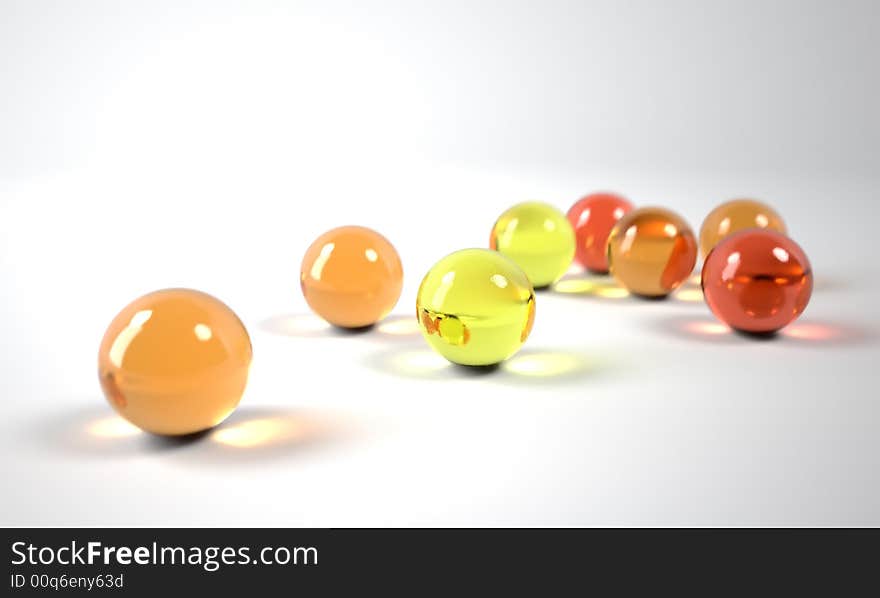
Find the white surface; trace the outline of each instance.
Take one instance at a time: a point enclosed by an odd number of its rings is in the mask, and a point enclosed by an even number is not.
[[[119,13],[66,2],[38,12],[27,3],[5,3],[0,44],[11,59],[1,72],[0,199],[4,416],[0,422],[0,524],[291,525],[880,524],[880,407],[876,393],[880,288],[875,239],[878,144],[876,45],[867,34],[877,18],[872,4],[765,5],[674,4],[665,12],[615,9],[616,3],[414,8],[383,5],[367,12],[267,5],[164,12],[130,5]],[[618,189],[639,204],[668,204],[695,226],[718,201],[745,194],[775,204],[814,263],[817,289],[803,318],[776,340],[758,341],[719,331],[703,303],[541,293],[533,335],[520,355],[495,372],[475,376],[436,359],[412,327],[415,290],[429,265],[453,249],[485,245],[494,217],[513,202],[538,197],[565,209],[582,194],[596,189]],[[211,292],[235,308],[251,332],[255,353],[251,382],[240,408],[224,427],[192,443],[163,442],[116,426],[96,381],[96,350],[104,329],[120,307],[146,291],[183,285]],[[309,315],[298,290],[298,261],[314,236],[345,222],[374,226],[401,251],[406,277],[402,299],[387,325],[361,335],[336,334]]]

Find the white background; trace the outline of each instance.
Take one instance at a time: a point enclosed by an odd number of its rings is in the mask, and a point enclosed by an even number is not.
[[[880,157],[878,9],[874,2],[226,2],[10,2],[0,1],[0,178],[2,386],[0,524],[183,525],[596,525],[880,524],[880,409],[876,391],[880,316],[876,229]],[[457,248],[486,245],[494,217],[517,200],[542,199],[565,209],[581,195],[602,188],[624,193],[638,204],[668,205],[697,228],[713,205],[736,196],[755,196],[777,207],[814,264],[817,289],[803,318],[774,340],[758,341],[733,334],[716,324],[691,283],[665,303],[620,297],[609,281],[568,274],[570,293],[540,293],[535,328],[523,351],[495,373],[473,375],[434,356],[414,328],[414,292],[431,263]],[[250,385],[237,412],[220,429],[192,442],[162,441],[127,428],[114,417],[97,384],[96,351],[105,327],[121,307],[144,292],[171,286],[198,287],[233,306],[251,332],[255,355]],[[400,249],[406,276],[402,298],[389,322],[359,336],[334,332],[309,313],[298,289],[299,260],[309,243],[328,227],[355,223],[377,228]]]

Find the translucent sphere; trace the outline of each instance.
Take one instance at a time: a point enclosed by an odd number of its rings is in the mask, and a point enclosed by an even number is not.
[[[206,430],[223,421],[238,405],[247,382],[252,350],[248,333],[236,314],[219,300],[202,292],[184,289],[168,289],[150,293],[130,303],[113,319],[104,336],[99,349],[99,379],[105,396],[117,412],[131,423],[148,432],[164,435],[183,435]]]
[[[358,226],[345,226],[330,230],[316,239],[308,249],[302,261],[300,278],[303,295],[312,310],[331,324],[347,328],[358,328],[374,324],[386,316],[397,303],[402,289],[403,271],[398,253],[387,239],[372,229]]]
[[[435,264],[424,278],[418,292],[416,307],[418,320],[424,337],[436,351],[452,362],[465,365],[491,365],[501,362],[517,352],[531,331],[535,312],[535,298],[532,285],[526,275],[515,263],[496,252],[484,249],[466,249],[448,255]]]
[[[575,251],[575,238],[573,228],[564,214],[553,206],[541,202],[531,201],[518,204],[505,211],[494,224],[490,239],[490,248],[496,250],[512,260],[526,273],[534,287],[539,288],[549,286],[564,274],[571,264]]]
[[[809,260],[801,248],[787,236],[774,231],[751,229],[729,236],[716,245],[705,261],[702,272],[702,283],[705,300],[716,317],[733,328],[749,332],[764,333],[777,331],[796,319],[807,306],[812,292],[813,276]]]
[[[608,272],[607,241],[613,226],[627,213],[633,209],[633,205],[624,197],[611,193],[594,193],[581,198],[569,209],[567,216],[574,229],[576,238],[576,259],[582,266],[594,272],[603,273]]]
[[[684,219],[670,210],[654,207],[636,208],[623,216],[613,228],[608,241],[608,257],[611,274],[630,292],[644,296],[665,296],[682,284],[693,271],[697,256],[696,240],[692,231]]]
[[[719,241],[734,233],[751,228],[768,229],[787,234],[786,227],[780,215],[771,207],[761,202],[749,199],[737,199],[723,203],[711,211],[702,224],[700,232],[700,249],[704,260]]]

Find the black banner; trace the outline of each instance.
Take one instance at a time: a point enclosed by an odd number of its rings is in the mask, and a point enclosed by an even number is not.
[[[413,596],[436,592],[470,595],[477,591],[532,590],[540,596],[590,592],[599,588],[649,590],[694,588],[709,594],[732,590],[761,594],[773,588],[784,591],[800,587],[840,594],[848,590],[877,592],[878,530],[733,529],[726,530],[552,529],[49,529],[3,528],[5,597],[38,593],[137,595],[191,591],[277,595],[337,595],[343,591],[396,591]]]

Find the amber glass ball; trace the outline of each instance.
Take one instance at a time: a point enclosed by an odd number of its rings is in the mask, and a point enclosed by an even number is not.
[[[753,228],[773,230],[784,234],[788,233],[781,217],[773,208],[766,204],[752,199],[736,199],[724,203],[713,209],[705,219],[700,230],[700,250],[704,259],[720,240],[742,230]]]
[[[397,303],[402,290],[403,272],[400,257],[391,243],[382,235],[371,229],[358,226],[343,226],[324,233],[311,244],[302,260],[300,278],[303,295],[312,310],[331,324],[346,328],[360,328],[374,324],[386,316]]]
[[[169,289],[150,293],[130,303],[113,319],[104,336],[99,349],[99,380],[107,400],[120,415],[143,430],[160,435],[185,435],[209,429],[224,420],[238,405],[246,385],[252,354],[250,339],[245,327],[232,310],[216,298],[198,291],[186,289]]]
[[[665,208],[647,207],[635,209],[624,215],[613,228],[608,241],[608,258],[610,271],[620,284],[634,294],[650,297],[661,297],[669,294],[686,280],[693,270],[697,256],[696,239],[690,227],[682,217]]]

